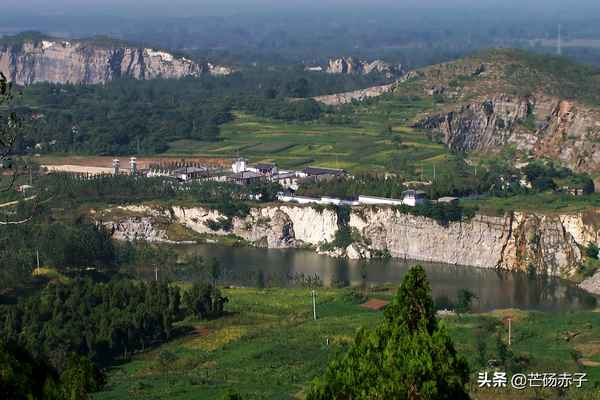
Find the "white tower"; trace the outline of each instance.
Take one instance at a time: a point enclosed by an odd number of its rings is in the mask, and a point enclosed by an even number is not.
[[[135,157],[131,157],[130,160],[130,174],[133,175],[137,175],[137,158]]]
[[[112,164],[113,170],[113,174],[115,175],[119,175],[120,173],[120,160],[118,159],[113,159]]]
[[[238,173],[245,172],[247,169],[247,160],[242,158],[237,158],[232,165],[232,169],[234,173]]]

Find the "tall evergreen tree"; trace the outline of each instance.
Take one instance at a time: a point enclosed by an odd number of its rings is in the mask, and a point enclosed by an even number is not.
[[[384,313],[384,320],[374,331],[361,330],[357,335],[354,343],[344,357],[333,361],[329,366],[324,376],[314,382],[307,396],[307,400],[330,400],[334,399],[371,400],[395,399],[400,400],[460,400],[469,398],[466,389],[469,371],[466,360],[456,352],[453,343],[446,330],[436,319],[430,286],[423,268],[418,265],[409,271],[396,295]]]

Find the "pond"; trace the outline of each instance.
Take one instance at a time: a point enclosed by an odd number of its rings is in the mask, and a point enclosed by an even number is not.
[[[514,308],[549,311],[558,311],[584,309],[593,307],[595,298],[580,289],[573,283],[557,278],[541,276],[530,276],[524,273],[508,272],[463,266],[395,259],[361,261],[340,259],[319,255],[309,250],[288,249],[284,250],[267,249],[247,247],[232,247],[213,244],[177,246],[177,252],[188,258],[193,255],[200,256],[206,259],[217,258],[224,271],[222,283],[227,285],[256,286],[259,279],[269,286],[288,286],[297,282],[299,277],[318,277],[323,286],[348,287],[390,285],[398,285],[410,267],[419,264],[424,267],[430,280],[434,299],[447,298],[451,301],[455,301],[458,290],[466,289],[474,293],[477,297],[473,304],[475,308],[482,311],[501,308]]]

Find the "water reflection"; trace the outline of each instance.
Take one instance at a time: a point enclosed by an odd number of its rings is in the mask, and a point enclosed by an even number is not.
[[[215,245],[190,245],[177,248],[185,259],[195,255],[207,258],[213,257],[219,260],[226,272],[223,278],[223,283],[232,285],[255,286],[260,271],[261,279],[269,286],[285,286],[289,284],[291,277],[299,275],[318,276],[325,286],[343,287],[369,285],[398,284],[411,266],[421,264],[426,270],[431,283],[434,298],[446,297],[455,302],[458,289],[468,289],[478,296],[474,306],[481,310],[512,307],[526,309],[549,310],[563,310],[589,308],[591,296],[577,288],[574,284],[559,279],[468,267],[393,259],[369,261],[358,261],[332,258],[318,255],[309,250],[282,250],[247,248],[243,247],[238,248]]]

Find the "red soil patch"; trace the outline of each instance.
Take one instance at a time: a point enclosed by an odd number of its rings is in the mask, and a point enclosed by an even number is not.
[[[366,302],[367,303],[361,304],[361,307],[375,311],[379,311],[386,307],[389,303],[389,301],[380,299],[371,299]]]
[[[583,366],[590,367],[598,367],[600,366],[600,362],[598,362],[586,359],[580,359],[576,362],[581,365]]]
[[[193,335],[197,336],[204,337],[208,336],[210,333],[210,331],[208,327],[204,326],[195,326],[193,331]]]

